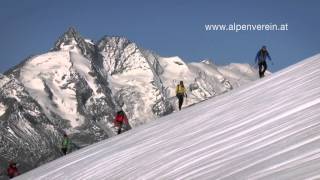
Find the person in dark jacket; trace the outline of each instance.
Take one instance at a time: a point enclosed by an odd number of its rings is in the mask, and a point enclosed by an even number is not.
[[[10,179],[15,177],[19,175],[18,168],[17,169],[17,164],[15,162],[11,161],[9,163],[9,167],[7,169],[7,174]]]
[[[122,128],[124,124],[127,125],[128,125],[128,121],[127,117],[124,112],[125,111],[119,110],[121,111],[118,111],[114,120],[114,123],[117,128],[118,126],[118,130],[117,134],[121,134]]]
[[[187,97],[186,90],[184,86],[184,85],[183,81],[179,81],[181,82],[177,85],[176,90],[176,96],[178,99],[178,103],[179,109],[180,111],[184,100],[184,97]]]
[[[268,67],[266,61],[267,57],[271,62],[272,64],[271,58],[268,51],[267,50],[266,46],[262,46],[262,47],[258,52],[255,59],[255,62],[258,63],[259,69],[259,74],[260,78],[264,77],[264,74]]]

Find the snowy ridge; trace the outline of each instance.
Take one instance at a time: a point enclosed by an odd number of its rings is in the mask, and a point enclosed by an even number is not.
[[[83,179],[216,179],[316,179],[320,177],[320,151],[319,147],[320,141],[320,114],[318,113],[320,106],[320,54],[319,54],[266,78],[241,87],[233,91],[191,107],[180,112],[169,115],[120,135],[85,148],[69,155],[42,166],[17,178],[34,180],[47,179],[66,179],[70,180]]]

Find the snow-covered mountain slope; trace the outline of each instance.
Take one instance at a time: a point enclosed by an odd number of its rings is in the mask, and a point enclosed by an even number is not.
[[[175,96],[175,89],[179,81],[183,80],[188,90],[189,97],[185,102],[185,106],[191,105],[212,97],[226,92],[236,87],[257,79],[257,71],[248,65],[238,64],[230,64],[231,68],[225,67],[219,67],[209,62],[192,63],[188,64],[178,57],[162,57],[150,51],[140,48],[135,43],[120,37],[105,37],[98,42],[98,48],[102,56],[104,69],[108,75],[110,86],[117,101],[129,116],[129,120],[132,126],[135,127],[177,110],[177,99]]]
[[[72,74],[69,70],[72,66],[72,62],[71,60],[69,51],[53,52],[38,56],[29,61],[25,65],[21,70],[20,76],[20,80],[28,90],[31,95],[36,98],[36,99],[43,108],[47,116],[51,118],[55,116],[59,116],[59,120],[64,119],[70,120],[70,125],[73,127],[77,127],[84,123],[84,118],[77,110],[77,105],[75,87],[75,83],[71,82],[70,81]],[[56,88],[58,87],[64,87],[62,88]]]
[[[122,109],[126,112],[131,126],[135,127],[177,110],[177,98],[175,98],[175,88],[179,81],[183,80],[187,88],[189,97],[185,102],[184,106],[188,106],[228,91],[236,87],[257,79],[257,72],[248,65],[238,64],[231,64],[229,68],[216,66],[208,61],[188,64],[178,57],[162,57],[140,47],[135,43],[123,37],[110,37],[106,36],[95,44],[90,40],[82,38],[74,28],[70,28],[56,42],[52,52],[31,57],[20,65],[5,74],[14,75],[25,87],[32,97],[38,101],[47,116],[54,124],[58,124],[71,133],[76,133],[80,129],[90,128],[99,130],[99,139],[114,135],[111,123],[115,111]]]
[[[42,166],[17,178],[26,180],[49,179],[96,179],[233,179],[320,179],[320,137],[319,133],[320,129],[320,54],[263,79],[239,88],[233,91],[164,117],[145,125],[127,132],[121,135],[98,143]]]
[[[22,165],[21,171],[22,173],[61,156],[60,146],[63,133],[67,133],[72,140],[72,145],[70,151],[80,148],[107,138],[114,135],[115,128],[112,123],[117,106],[111,96],[111,91],[108,87],[108,83],[101,78],[91,57],[95,57],[95,47],[85,42],[73,29],[69,29],[57,42],[54,51],[39,55],[30,57],[19,65],[5,73],[11,78],[3,76],[0,81],[0,106],[1,130],[0,135],[1,143],[0,158],[1,162],[15,161]],[[6,167],[5,163],[0,164]]]
[[[140,47],[135,43],[123,37],[105,37],[95,43],[91,40],[83,38],[74,28],[69,28],[56,42],[51,50],[46,53],[29,57],[25,61],[9,70],[5,74],[16,82],[20,88],[14,90],[14,86],[5,86],[14,94],[19,89],[19,93],[24,93],[28,102],[19,102],[22,107],[28,109],[31,103],[37,111],[28,113],[36,113],[38,119],[42,119],[48,124],[52,125],[54,133],[46,147],[55,146],[52,150],[53,156],[41,153],[30,162],[29,169],[53,159],[59,151],[60,141],[63,133],[67,132],[73,143],[72,151],[115,135],[116,129],[112,122],[116,111],[123,109],[128,117],[130,124],[126,130],[134,128],[168,114],[176,110],[177,99],[175,95],[175,85],[183,79],[188,90],[188,98],[185,102],[184,107],[197,103],[257,79],[257,72],[248,65],[236,64],[225,67],[220,67],[207,62],[192,63],[188,64],[178,57],[162,57]],[[0,101],[0,116],[7,121],[7,117],[16,116],[19,122],[20,111],[11,111],[11,106],[4,102]],[[26,142],[32,141],[34,134],[24,136],[28,128],[26,124],[26,130],[21,130],[21,135],[15,139],[16,147],[26,146]],[[7,148],[0,155],[1,160],[5,161],[14,160],[21,164],[19,157],[26,155],[19,152],[10,158],[6,156]],[[3,94],[2,99],[12,99],[10,94]],[[30,129],[37,129],[38,124],[30,123]],[[2,78],[0,84],[6,84],[6,78]],[[10,139],[6,139],[3,144],[10,143]],[[42,133],[51,134],[51,130]],[[5,123],[4,128],[10,127]],[[2,134],[1,139],[6,136]]]
[[[21,83],[14,78],[0,75],[0,151],[0,172],[7,167],[6,161],[13,159],[16,160],[21,166],[21,170],[22,172],[36,167],[44,163],[54,159],[60,156],[59,150],[55,143],[60,141],[59,132],[59,128],[54,126],[43,113],[41,108],[37,102],[29,95]],[[2,173],[0,173],[0,179],[2,179]]]
[[[80,147],[106,138],[115,135],[112,131],[112,125],[113,115],[116,110],[116,106],[111,96],[111,92],[108,88],[108,84],[104,82],[99,81],[99,74],[96,70],[92,59],[94,52],[94,48],[91,44],[87,44],[77,33],[74,29],[70,29],[58,40],[55,47],[55,51],[50,52],[30,58],[26,61],[19,68],[12,70],[11,74],[15,74],[17,79],[23,84],[29,93],[41,106],[45,114],[53,124],[64,129],[68,134],[73,134],[72,138]]]
[[[187,99],[186,106],[191,105],[207,99],[214,96],[219,95],[249,82],[253,81],[257,79],[256,70],[249,65],[243,64],[232,64],[224,67],[220,67],[215,65],[209,61],[205,61],[198,63],[194,63],[186,64],[183,60],[178,57],[172,57],[166,58],[162,57],[158,57],[160,64],[164,70],[160,77],[164,85],[168,91],[170,97],[175,97],[175,88],[181,79],[187,86],[189,98]],[[174,102],[177,98],[173,98]]]
[[[118,37],[105,37],[100,41],[98,43],[98,47],[100,52],[103,57],[103,68],[107,71],[111,89],[116,100],[127,114],[131,125],[135,127],[163,115],[171,113],[173,110],[172,106],[168,101],[161,82],[153,65],[151,64],[158,63],[150,59],[145,57],[143,51],[134,43],[124,38]]]

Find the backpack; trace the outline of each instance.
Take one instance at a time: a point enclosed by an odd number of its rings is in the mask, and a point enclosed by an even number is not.
[[[185,92],[185,87],[180,85],[181,84],[177,85],[176,92],[178,94],[184,94]]]
[[[62,147],[65,148],[67,148],[69,144],[69,139],[68,138],[64,138],[62,143]]]
[[[122,126],[122,124],[128,124],[128,120],[124,112],[123,111],[119,111],[118,113],[117,111],[117,114],[114,120],[114,124],[117,126]]]
[[[115,122],[122,123],[123,123],[124,119],[124,115],[122,114],[117,114],[115,120],[117,121]]]

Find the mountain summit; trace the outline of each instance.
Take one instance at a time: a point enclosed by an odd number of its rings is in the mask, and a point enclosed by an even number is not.
[[[85,56],[92,57],[94,56],[95,50],[94,44],[89,40],[87,40],[81,37],[81,36],[74,27],[70,27],[56,42],[53,49],[54,51],[65,50],[71,50],[75,51],[77,50],[81,52],[78,52]]]

